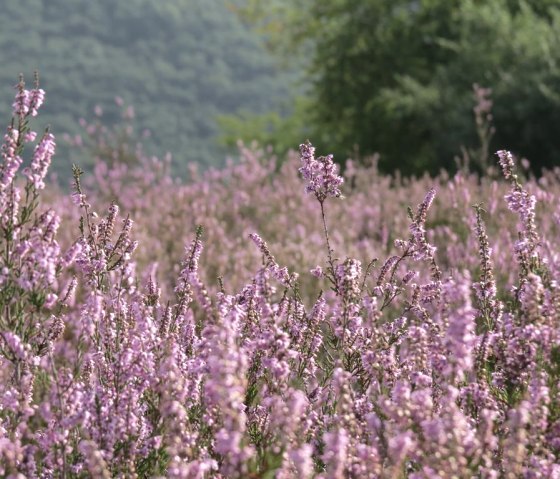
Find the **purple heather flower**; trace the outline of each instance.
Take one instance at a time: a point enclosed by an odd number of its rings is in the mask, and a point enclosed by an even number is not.
[[[299,448],[290,450],[288,454],[291,461],[292,461],[297,472],[297,477],[300,478],[305,479],[313,477],[314,469],[314,464],[312,454],[313,450],[312,446],[308,444],[304,444]]]
[[[46,175],[54,154],[56,145],[54,136],[51,133],[47,132],[36,147],[30,167],[25,169],[24,173],[36,189],[43,189],[45,185],[43,181]]]
[[[322,267],[320,266],[316,266],[316,267],[310,270],[310,272],[314,277],[318,278],[322,278],[324,277],[324,273]]]
[[[79,444],[79,451],[83,456],[88,473],[93,477],[97,477],[101,479],[109,479],[111,476],[110,470],[107,465],[102,453],[97,446],[94,441],[88,440],[82,440]]]
[[[386,260],[382,266],[379,273],[377,281],[377,286],[381,286],[384,282],[386,280],[386,276],[397,263],[399,260],[399,256],[393,255]]]
[[[502,169],[505,179],[508,180],[514,178],[515,164],[513,159],[513,155],[508,151],[504,150],[498,150],[497,154],[499,158],[499,163]]]
[[[43,89],[36,88],[31,90],[29,94],[29,109],[31,116],[36,117],[39,109],[42,105],[44,101],[45,93]]]
[[[29,113],[30,99],[30,92],[24,89],[23,81],[21,81],[16,87],[18,90],[15,97],[15,100],[12,106],[14,116],[21,118],[25,117]]]
[[[34,131],[29,131],[25,134],[24,141],[27,143],[32,142],[36,139],[37,133]]]
[[[260,250],[266,260],[266,268],[272,275],[278,281],[285,286],[289,286],[298,276],[290,276],[290,275],[286,267],[280,267],[271,253],[265,241],[256,233],[252,233],[248,235],[250,238]]]
[[[408,284],[417,274],[417,272],[412,270],[410,271],[409,271],[403,276],[402,281],[403,284]]]
[[[324,451],[322,458],[325,464],[326,468],[325,474],[321,476],[325,479],[340,479],[344,477],[346,468],[348,447],[350,439],[347,431],[344,428],[340,427],[332,431],[325,433],[323,437],[325,444]]]
[[[207,218],[209,232],[203,266],[198,233],[178,266],[161,257],[160,270],[149,266],[137,277],[129,256],[138,244],[130,237],[132,222],[127,220],[115,241],[118,209],[114,203],[103,218],[87,210],[81,238],[73,243],[69,228],[58,232],[60,205],[53,194],[47,199],[54,209],[28,212],[36,198],[14,181],[26,145],[17,135],[29,135],[25,122],[9,130],[2,151],[0,201],[3,223],[0,287],[3,291],[0,342],[0,477],[73,476],[102,477],[164,474],[168,477],[200,479],[268,475],[279,478],[412,477],[555,477],[559,476],[560,422],[556,417],[558,376],[553,367],[558,335],[560,257],[553,241],[558,226],[555,173],[544,173],[542,181],[529,180],[534,197],[520,187],[506,155],[512,188],[505,200],[523,224],[514,249],[507,237],[509,216],[500,214],[498,201],[506,191],[503,184],[458,174],[453,180],[441,176],[442,194],[435,217],[466,217],[475,192],[481,191],[494,212],[492,228],[470,221],[473,236],[463,241],[450,226],[438,226],[427,234],[426,216],[435,194],[431,189],[417,209],[407,241],[395,241],[400,253],[383,263],[377,277],[363,277],[359,260],[330,260],[328,276],[338,284],[316,297],[316,283],[306,274],[300,284],[278,264],[259,235],[251,235],[265,262],[255,274],[244,252],[238,252],[239,233],[249,224],[265,224],[272,237],[293,227],[298,241],[278,243],[293,264],[314,265],[321,236],[308,231],[308,203],[292,196],[298,181],[295,164],[281,175],[288,184],[268,180],[276,168],[248,149],[243,163],[201,173],[187,185],[175,182],[149,160],[140,168],[119,164],[120,154],[110,155],[116,164],[97,168],[92,203],[101,208],[117,195],[124,211],[135,211],[150,251],[139,258],[139,267],[151,263],[184,232],[183,205],[188,205],[194,218]],[[391,218],[401,202],[425,188],[425,180],[394,188],[390,179],[354,164],[355,187],[346,216],[333,205],[338,224],[331,238],[339,245],[358,238],[350,257],[367,258],[391,244],[391,228],[402,231],[405,224]],[[304,144],[301,151],[307,185],[320,201],[339,194],[332,158],[315,159],[313,146]],[[247,211],[253,197],[268,197],[276,221],[266,224],[260,215],[238,223],[226,208]],[[499,308],[497,289],[516,280],[517,268],[509,268],[512,253],[529,265],[511,301]],[[538,244],[534,216],[537,199],[548,216],[543,215],[542,268],[533,268],[534,248]],[[44,136],[26,176],[39,189],[45,176]],[[448,244],[442,256],[452,279],[442,281],[434,271],[433,244]],[[28,118],[43,100],[33,90],[19,100],[18,112]],[[211,275],[222,268],[224,281],[205,289],[198,271]],[[227,180],[232,174],[247,181],[246,193]],[[500,320],[485,328],[483,311]],[[411,271],[409,258],[428,260]],[[289,287],[277,294],[272,277]],[[86,205],[81,186],[75,200]],[[177,295],[171,278],[179,276]],[[492,258],[500,275],[494,279]],[[166,211],[174,216],[160,223]],[[318,266],[311,273],[325,277]]]
[[[351,258],[347,258],[344,263],[337,265],[335,272],[336,279],[341,293],[348,298],[356,298],[360,293],[360,277],[362,273],[361,261]]]
[[[7,132],[4,136],[4,143],[1,148],[1,153],[3,161],[0,170],[0,190],[5,189],[12,183],[23,160],[17,153],[19,133],[18,129],[11,126],[9,126]]]
[[[418,206],[418,210],[409,228],[411,233],[409,245],[412,249],[412,255],[415,260],[432,260],[434,257],[436,249],[433,245],[429,244],[426,238],[425,221],[426,223],[427,213],[436,195],[436,190],[432,187],[427,193],[422,203]]]
[[[411,450],[415,447],[415,443],[414,434],[412,431],[405,431],[389,439],[389,454],[394,464],[401,464],[407,456]]]
[[[22,341],[20,337],[16,334],[9,331],[3,332],[0,337],[2,338],[3,346],[15,359],[25,362],[29,360],[29,353],[30,353],[28,344]]]

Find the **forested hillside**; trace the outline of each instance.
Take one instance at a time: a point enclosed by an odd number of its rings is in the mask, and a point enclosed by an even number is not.
[[[218,147],[215,137],[217,133],[216,116],[241,110],[260,113],[272,110],[289,95],[290,83],[288,74],[276,71],[274,62],[262,46],[260,38],[232,12],[232,2],[225,0],[130,0],[119,2],[111,0],[5,0],[0,18],[0,85],[1,111],[9,112],[10,85],[16,85],[18,73],[25,72],[29,85],[34,69],[40,72],[42,86],[49,92],[43,116],[56,132],[61,153],[54,168],[61,173],[69,172],[71,159],[62,142],[62,132],[76,134],[82,131],[77,121],[81,118],[91,119],[96,105],[102,107],[105,126],[120,120],[121,109],[113,101],[116,96],[122,97],[126,105],[133,105],[136,113],[135,130],[139,134],[146,129],[151,129],[150,148],[159,153],[171,151],[177,171],[184,172],[187,161],[213,165],[224,160],[225,152]],[[85,157],[80,162],[93,160]]]
[[[475,149],[470,162],[482,172],[491,161],[485,152],[507,147],[519,156],[529,158],[535,172],[558,165],[560,160],[560,93],[560,0],[249,0],[244,17],[265,33],[270,50],[290,60],[305,51],[305,75],[311,86],[299,113],[284,123],[278,121],[279,144],[293,143],[304,128],[310,131],[304,135],[341,157],[380,153],[380,168],[386,172],[400,171],[406,174],[436,173],[441,167],[452,171],[454,156],[465,156],[464,151]],[[252,122],[246,122],[250,129],[243,124],[230,128],[234,136],[250,137]],[[473,85],[479,86],[473,95]]]

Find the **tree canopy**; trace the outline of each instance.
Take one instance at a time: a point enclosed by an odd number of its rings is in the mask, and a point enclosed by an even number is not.
[[[361,154],[381,153],[381,167],[390,171],[397,169],[410,173],[449,167],[462,146],[468,147],[477,142],[476,127],[473,115],[473,83],[492,89],[493,121],[496,129],[491,148],[506,147],[530,159],[535,167],[557,165],[560,151],[560,137],[557,133],[560,117],[560,0],[291,0],[272,2],[253,0],[244,11],[244,15],[268,35],[270,45],[289,58],[303,45],[307,68],[307,78],[312,82],[303,124],[307,125],[315,143],[343,157],[358,148]]]

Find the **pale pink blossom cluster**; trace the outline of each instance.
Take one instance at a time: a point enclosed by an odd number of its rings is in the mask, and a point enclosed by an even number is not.
[[[334,163],[332,155],[322,156],[315,159],[315,149],[309,141],[300,145],[300,153],[302,165],[299,170],[306,182],[306,192],[315,194],[319,201],[324,201],[328,196],[337,197],[341,197],[341,192],[340,187],[344,181],[342,177],[338,175],[338,166]]]

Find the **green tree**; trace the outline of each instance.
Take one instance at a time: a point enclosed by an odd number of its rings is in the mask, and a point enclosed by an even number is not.
[[[551,166],[559,162],[560,136],[556,131],[560,122],[560,0],[294,0],[273,3],[269,10],[262,6],[269,2],[252,0],[242,13],[268,35],[269,44],[289,57],[302,44],[307,65],[307,76],[312,84],[307,120],[313,133],[313,142],[343,157],[357,147],[362,154],[381,152],[381,167],[390,171],[399,169],[407,173],[450,167],[461,146],[471,146],[477,141],[473,110],[472,86],[476,83],[493,89],[495,135],[491,148],[506,147],[530,159],[534,166]]]

